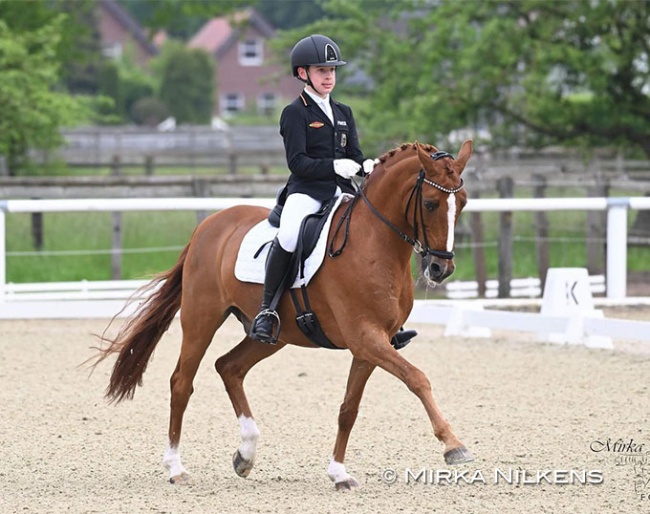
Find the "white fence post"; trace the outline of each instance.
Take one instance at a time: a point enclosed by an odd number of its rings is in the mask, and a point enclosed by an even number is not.
[[[626,297],[627,268],[627,213],[629,205],[629,198],[608,198],[607,227],[607,237],[606,290],[608,298],[619,299]]]
[[[6,276],[6,248],[5,209],[6,201],[0,201],[0,303],[5,302]]]

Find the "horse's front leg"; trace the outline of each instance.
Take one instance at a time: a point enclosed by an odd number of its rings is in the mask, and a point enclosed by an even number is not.
[[[453,432],[449,424],[438,407],[433,397],[430,381],[423,372],[409,362],[392,347],[387,337],[383,337],[383,344],[360,344],[350,348],[353,354],[357,358],[365,360],[376,366],[380,367],[401,380],[421,401],[426,411],[432,425],[435,437],[444,444],[444,458],[447,465],[460,464],[473,461],[473,457]]]
[[[237,475],[244,478],[248,476],[253,467],[256,453],[257,443],[260,433],[252,414],[243,386],[244,379],[249,370],[260,361],[272,355],[282,348],[284,344],[271,345],[258,342],[246,337],[243,341],[226,354],[218,358],[214,365],[223,381],[240,425],[241,444],[233,456],[233,466]]]
[[[354,357],[349,374],[345,396],[340,408],[338,423],[338,430],[333,455],[328,468],[328,475],[335,484],[336,490],[352,490],[359,487],[357,480],[347,473],[344,462],[348,440],[358,414],[359,406],[366,384],[376,366]]]

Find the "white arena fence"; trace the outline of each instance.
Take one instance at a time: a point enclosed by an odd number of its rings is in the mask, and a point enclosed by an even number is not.
[[[143,198],[137,199],[7,200],[0,200],[0,319],[112,317],[122,310],[126,298],[147,281],[87,281],[64,283],[6,284],[6,217],[12,213],[160,211],[216,211],[240,204],[263,206],[270,208],[274,205],[275,199],[231,198]],[[413,322],[445,323],[448,333],[487,335],[490,329],[518,330],[530,332],[549,332],[571,334],[565,338],[567,342],[586,342],[600,338],[599,346],[607,346],[606,338],[621,337],[650,341],[650,322],[601,319],[589,312],[550,316],[532,313],[497,311],[489,309],[482,313],[486,301],[443,300],[439,301],[417,301],[411,317]],[[464,211],[489,212],[591,210],[607,212],[607,267],[605,277],[590,277],[592,292],[604,291],[609,304],[638,303],[650,303],[646,298],[626,298],[628,211],[650,209],[650,197],[603,197],[596,198],[482,199],[470,199]],[[516,280],[523,280],[521,287],[539,288],[539,281],[535,279],[514,279],[513,286],[517,288]],[[119,315],[128,315],[138,304],[137,299]],[[457,298],[464,298],[463,285],[458,287]],[[471,312],[471,324],[458,321],[466,317]],[[492,306],[500,301],[492,300]]]

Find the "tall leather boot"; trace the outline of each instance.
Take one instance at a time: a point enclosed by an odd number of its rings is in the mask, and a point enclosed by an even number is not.
[[[269,308],[276,293],[285,281],[291,259],[293,254],[284,250],[279,243],[278,239],[275,238],[269,251],[266,263],[265,279],[264,284],[262,303],[260,311],[253,321],[249,335],[253,339],[270,344],[277,344],[277,333],[274,333],[274,326],[277,324],[278,328],[275,332],[279,332],[279,316],[277,312]]]
[[[414,330],[405,330],[402,326],[395,336],[391,340],[391,344],[396,350],[400,350],[410,343],[412,339],[419,334]]]

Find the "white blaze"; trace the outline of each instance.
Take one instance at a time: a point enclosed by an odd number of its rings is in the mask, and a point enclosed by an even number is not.
[[[454,244],[455,222],[456,216],[456,203],[455,194],[451,193],[448,197],[448,222],[447,245],[446,249],[449,253],[453,250]]]

